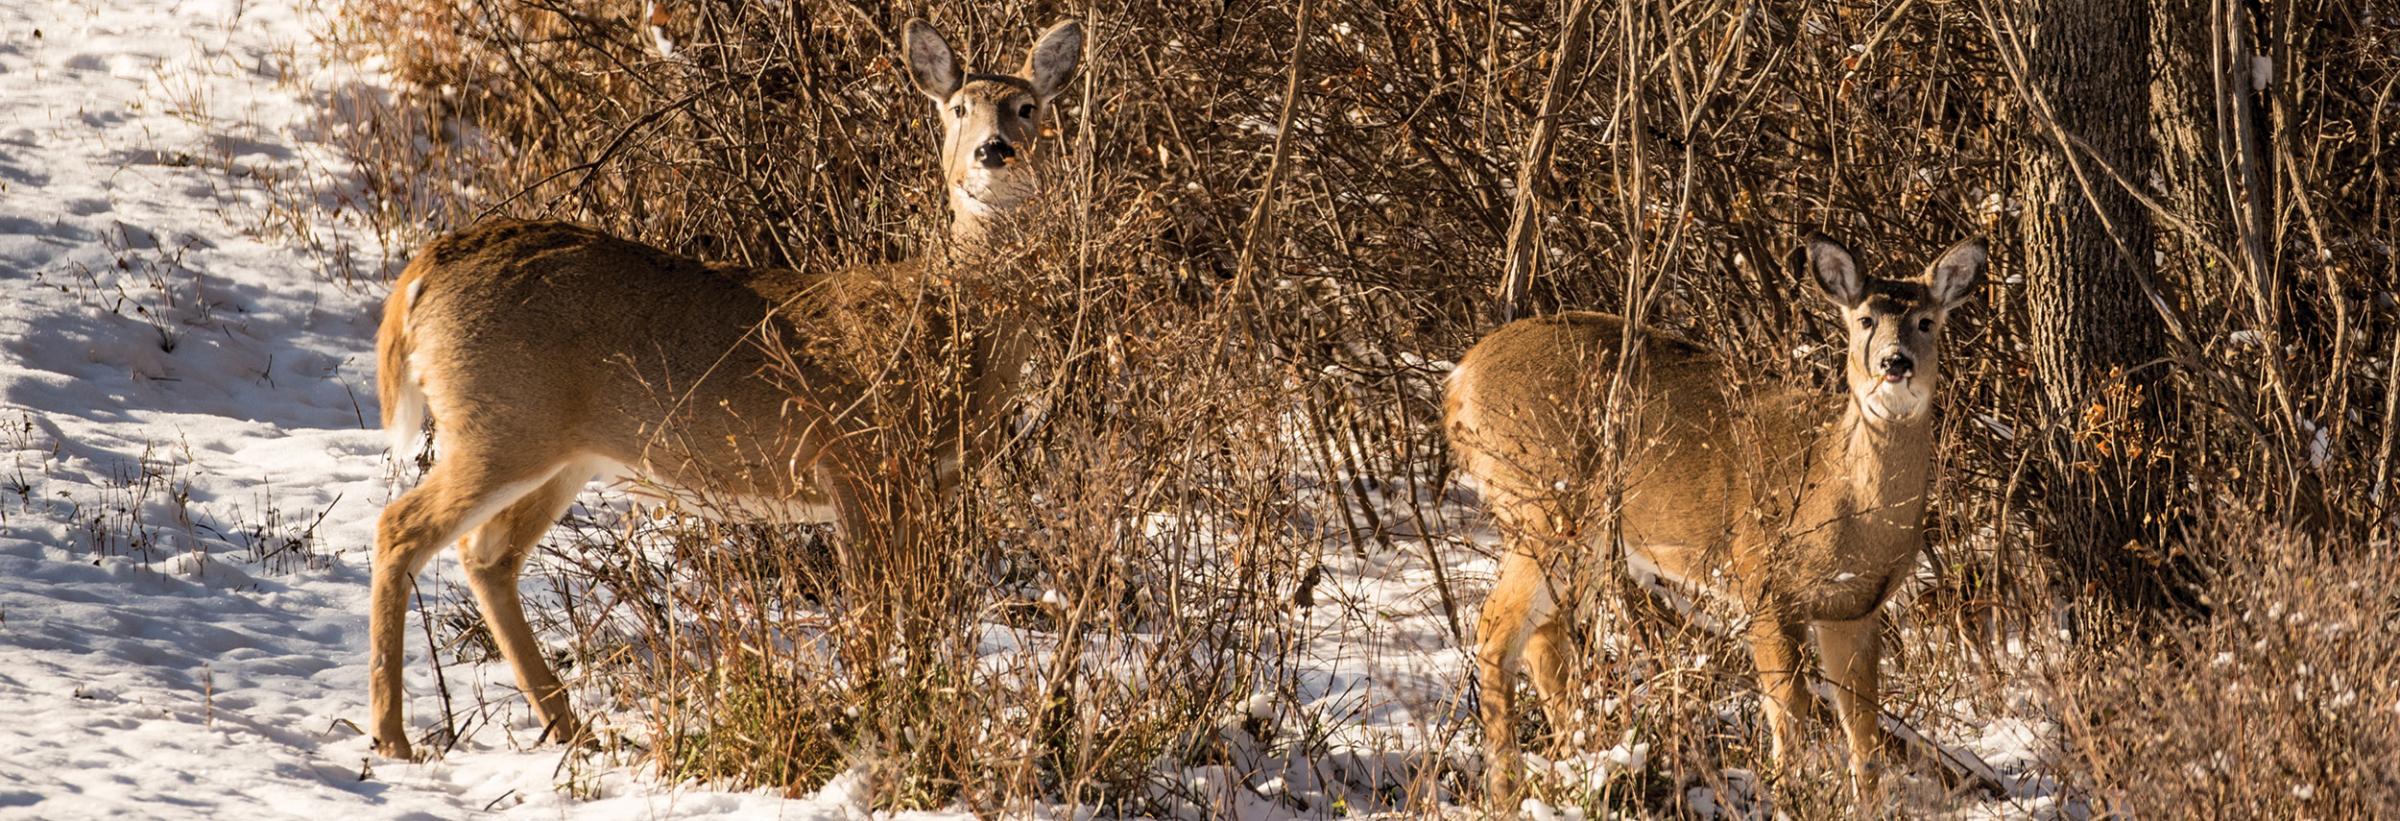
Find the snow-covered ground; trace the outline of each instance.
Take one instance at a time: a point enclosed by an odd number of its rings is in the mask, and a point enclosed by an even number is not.
[[[322,65],[311,31],[326,10],[243,0],[20,0],[0,5],[0,817],[459,817],[489,809],[514,815],[600,817],[840,817],[843,801],[663,789],[621,772],[577,773],[580,802],[555,788],[567,775],[556,747],[519,750],[500,728],[486,728],[438,763],[374,761],[356,724],[365,715],[365,603],[374,516],[393,491],[375,404],[371,353],[384,253],[343,214],[345,174],[320,102],[360,78],[342,67]],[[523,721],[505,677],[484,669],[450,669],[452,689],[491,691]],[[421,642],[412,648],[412,696],[433,694]]]
[[[376,85],[372,76],[326,58],[312,34],[330,11],[303,0],[19,0],[0,6],[0,817],[455,817],[483,813],[543,817],[855,817],[845,782],[801,799],[663,785],[636,770],[569,760],[555,747],[528,747],[538,733],[501,668],[458,664],[443,672],[450,690],[493,715],[441,760],[416,765],[376,759],[356,723],[365,717],[365,605],[374,516],[400,486],[376,425],[371,346],[389,252],[358,226],[327,100]],[[1403,532],[1401,555],[1360,558],[1329,550],[1319,605],[1303,616],[1292,704],[1254,704],[1259,714],[1330,725],[1316,761],[1257,751],[1169,776],[1196,794],[1223,798],[1191,813],[1278,817],[1294,805],[1264,796],[1316,795],[1310,806],[1370,806],[1374,783],[1433,757],[1469,767],[1475,758],[1460,696],[1470,665],[1443,612],[1420,541]],[[410,712],[419,721],[441,707],[416,618],[411,617]],[[1465,618],[1488,578],[1490,564],[1429,533],[1445,549]],[[1595,767],[1639,767],[1639,748],[1623,747],[1594,757]],[[2034,731],[2009,724],[1997,745]]]

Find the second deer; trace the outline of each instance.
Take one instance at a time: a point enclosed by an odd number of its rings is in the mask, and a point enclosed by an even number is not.
[[[1845,396],[1794,390],[1755,390],[1733,383],[1729,364],[1707,350],[1602,313],[1576,312],[1517,321],[1487,336],[1462,357],[1447,387],[1445,427],[1458,468],[1476,481],[1503,534],[1505,555],[1495,588],[1481,613],[1476,654],[1491,795],[1510,796],[1521,766],[1514,720],[1516,674],[1526,664],[1555,734],[1570,735],[1576,664],[1560,610],[1589,579],[1569,578],[1562,567],[1612,567],[1617,545],[1605,543],[1603,470],[1620,470],[1614,527],[1628,567],[1733,606],[1752,652],[1776,760],[1789,760],[1800,720],[1813,709],[1799,664],[1806,630],[1813,624],[1821,670],[1832,684],[1851,755],[1854,784],[1864,789],[1874,761],[1893,744],[1879,722],[1880,609],[1888,595],[1914,571],[1921,551],[1943,328],[1950,313],[1977,290],[1987,256],[1980,240],[1961,241],[1912,279],[1892,280],[1864,275],[1850,252],[1832,239],[1814,238],[1794,257],[1847,327]],[[1629,344],[1641,348],[1619,389],[1621,443],[1607,459],[1600,418]]]
[[[1081,26],[1063,21],[1041,34],[1017,74],[965,74],[947,41],[918,19],[904,34],[907,68],[917,88],[934,102],[944,129],[940,162],[953,215],[951,251],[910,264],[836,272],[741,268],[703,263],[563,222],[495,221],[449,235],[424,247],[394,285],[376,341],[383,420],[399,451],[412,449],[428,416],[435,422],[437,460],[419,485],[388,505],[379,520],[371,597],[371,727],[378,752],[403,759],[413,752],[404,721],[403,634],[409,592],[418,571],[443,546],[456,543],[483,617],[550,739],[580,739],[584,733],[525,619],[516,583],[529,552],[592,478],[633,476],[641,489],[748,517],[787,521],[832,521],[855,537],[870,518],[865,498],[879,475],[910,469],[939,474],[947,487],[999,426],[1021,380],[1027,329],[1006,324],[968,344],[960,401],[923,403],[951,408],[952,418],[936,421],[964,444],[927,465],[899,466],[867,445],[879,420],[858,418],[866,390],[923,390],[923,385],[871,386],[811,357],[809,343],[826,336],[831,304],[866,278],[947,276],[993,257],[1003,218],[1036,195],[1039,123],[1082,59]]]

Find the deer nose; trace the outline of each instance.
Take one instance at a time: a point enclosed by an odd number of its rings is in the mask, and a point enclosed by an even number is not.
[[[1881,363],[1885,377],[1889,381],[1900,381],[1913,375],[1913,361],[1906,354],[1894,353],[1884,357]]]
[[[974,156],[977,162],[987,168],[999,168],[1007,165],[1009,160],[1016,155],[1015,149],[1004,140],[994,139],[975,148]]]

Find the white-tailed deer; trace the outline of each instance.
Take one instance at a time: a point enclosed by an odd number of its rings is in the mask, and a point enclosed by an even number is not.
[[[1613,568],[1614,546],[1604,543],[1602,413],[1629,342],[1641,350],[1622,385],[1615,529],[1627,566],[1733,607],[1752,651],[1777,761],[1794,748],[1798,723],[1814,706],[1798,664],[1806,626],[1814,625],[1821,670],[1833,685],[1857,785],[1869,783],[1871,762],[1891,744],[1878,719],[1880,606],[1919,561],[1931,460],[1931,416],[1942,331],[1949,312],[1976,291],[1987,254],[1977,239],[1954,245],[1918,277],[1894,281],[1863,275],[1849,251],[1831,240],[1815,237],[1794,257],[1839,311],[1848,333],[1844,398],[1800,390],[1758,390],[1733,383],[1730,366],[1704,349],[1600,313],[1576,312],[1515,321],[1481,340],[1458,363],[1446,392],[1446,429],[1456,465],[1476,481],[1503,534],[1505,555],[1495,588],[1480,614],[1477,657],[1487,773],[1494,797],[1512,795],[1520,766],[1513,712],[1519,662],[1529,665],[1538,697],[1560,737],[1571,733],[1569,698],[1576,664],[1558,611],[1585,579],[1567,578],[1566,567]]]
[[[1018,74],[965,74],[950,47],[925,21],[911,20],[904,36],[907,69],[946,127],[940,157],[954,222],[949,253],[907,264],[837,272],[752,269],[705,264],[576,226],[552,222],[494,221],[446,236],[424,247],[395,284],[378,333],[379,388],[385,425],[400,452],[413,452],[430,414],[438,459],[417,486],[388,505],[378,524],[370,617],[372,730],[378,752],[400,758],[412,754],[404,718],[403,637],[407,597],[419,570],[442,546],[455,543],[484,618],[549,738],[573,741],[584,733],[524,617],[517,584],[526,556],[589,480],[628,475],[651,494],[700,501],[722,513],[784,521],[830,521],[854,537],[868,521],[860,501],[891,455],[865,452],[859,381],[810,358],[809,340],[827,335],[828,310],[862,278],[943,277],[1001,243],[996,222],[1038,193],[1035,145],[1047,107],[1076,71],[1084,41],[1078,23],[1062,22],[1041,33]],[[1022,378],[1024,331],[1004,323],[972,344],[951,427],[960,443],[932,469],[954,483],[960,464],[1000,426]]]

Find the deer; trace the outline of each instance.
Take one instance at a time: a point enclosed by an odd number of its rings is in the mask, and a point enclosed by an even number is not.
[[[1896,743],[1879,722],[1882,605],[1914,573],[1922,551],[1942,336],[1949,314],[1979,289],[1987,256],[1980,238],[1958,242],[1913,278],[1865,276],[1850,251],[1829,237],[1811,235],[1788,264],[1814,282],[1847,330],[1843,396],[1796,388],[1756,388],[1736,381],[1726,359],[1690,342],[1599,312],[1575,311],[1518,320],[1487,335],[1462,356],[1445,386],[1444,429],[1455,465],[1475,485],[1501,532],[1502,562],[1478,621],[1475,655],[1488,793],[1500,800],[1515,794],[1522,765],[1515,722],[1517,673],[1526,667],[1555,738],[1566,736],[1577,715],[1567,704],[1579,661],[1562,612],[1587,582],[1568,568],[1623,562],[1624,572],[1733,615],[1723,623],[1749,645],[1775,763],[1789,761],[1801,723],[1818,707],[1800,668],[1805,632],[1813,626],[1820,671],[1829,683],[1847,742],[1853,788],[1863,793]],[[1618,393],[1614,449],[1601,429],[1612,386]],[[1621,470],[1611,495],[1604,470]]]
[[[436,459],[418,484],[388,504],[378,519],[370,596],[370,712],[374,749],[389,758],[414,759],[404,719],[403,641],[407,599],[424,564],[445,545],[455,545],[481,614],[549,741],[591,743],[526,620],[517,582],[531,550],[595,478],[625,484],[640,499],[705,502],[702,512],[773,522],[833,523],[838,540],[865,531],[876,474],[893,470],[891,454],[872,453],[856,410],[867,386],[812,356],[803,341],[833,333],[828,306],[875,277],[934,276],[993,260],[1025,205],[1039,197],[1042,120],[1083,59],[1083,29],[1071,19],[1041,31],[1017,73],[968,73],[941,34],[920,18],[906,23],[902,45],[910,83],[933,103],[943,129],[939,158],[951,218],[948,251],[897,265],[824,272],[708,264],[566,222],[490,221],[433,240],[411,259],[386,302],[376,340],[381,418],[396,453],[411,453],[431,419]],[[972,341],[953,425],[960,433],[934,466],[945,492],[954,492],[962,468],[991,448],[1024,381],[1026,327],[1003,328]]]

